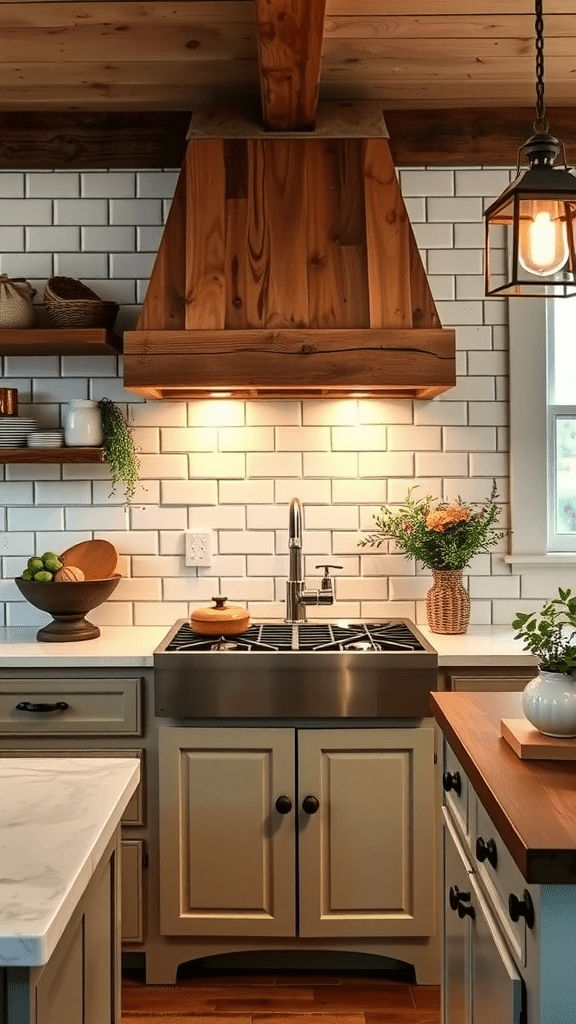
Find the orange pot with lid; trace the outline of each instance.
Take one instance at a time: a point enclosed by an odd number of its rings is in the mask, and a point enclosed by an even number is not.
[[[209,635],[232,635],[241,633],[248,629],[250,624],[249,613],[246,608],[226,604],[227,596],[217,596],[212,598],[215,603],[213,607],[209,607],[196,609],[191,613],[190,620],[192,628],[199,633]]]

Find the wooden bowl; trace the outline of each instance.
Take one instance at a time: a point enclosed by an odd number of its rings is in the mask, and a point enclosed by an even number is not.
[[[53,621],[39,630],[37,634],[37,640],[53,642],[63,642],[90,639],[100,636],[99,628],[85,619],[86,613],[103,603],[115,590],[121,578],[119,573],[104,579],[95,579],[78,582],[41,582],[16,578],[15,583],[22,594],[33,606],[48,613],[53,617]]]

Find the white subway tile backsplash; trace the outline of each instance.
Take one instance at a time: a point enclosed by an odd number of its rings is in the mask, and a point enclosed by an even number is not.
[[[295,452],[277,452],[267,453],[256,452],[246,454],[246,471],[248,477],[271,477],[275,478],[282,477],[300,478],[302,474],[302,454]]]
[[[343,480],[332,480],[332,501],[338,504],[354,502],[359,504],[366,503],[385,503],[387,495],[387,481],[381,477],[373,479]]]
[[[34,502],[39,505],[54,505],[58,504],[75,505],[89,505],[92,500],[92,484],[87,481],[38,481],[34,487]],[[0,484],[0,497],[2,492]]]
[[[24,228],[20,226],[13,226],[5,227],[0,224],[0,249],[5,253],[24,251]],[[8,272],[9,266],[9,260],[8,259],[3,272]]]
[[[357,452],[318,453],[305,451],[303,455],[303,471],[305,476],[320,478],[324,476],[332,478],[339,477],[356,477],[358,473],[358,456]]]
[[[299,426],[302,422],[302,403],[294,401],[274,401],[251,402],[247,401],[245,405],[246,419],[246,424],[250,426],[266,425],[277,426],[283,425],[290,426]],[[239,414],[242,409],[241,403],[220,403],[226,404],[229,408]]]
[[[160,199],[111,199],[109,206],[110,223],[114,225],[158,225],[162,223],[162,207]]]
[[[12,199],[23,198],[25,193],[25,177],[23,173],[19,172],[0,172],[0,198],[5,199]]]
[[[443,431],[444,439],[444,450],[448,452],[453,451],[469,452],[476,451],[491,451],[496,449],[496,431],[494,427],[473,426],[459,427],[446,426]]]
[[[80,174],[81,186],[81,197],[86,198],[93,198],[102,197],[106,199],[116,197],[129,198],[136,195],[136,177],[134,173],[121,171],[117,172],[108,171],[98,172],[92,171]]]
[[[412,476],[414,472],[414,455],[410,452],[392,452],[370,453],[360,452],[358,456],[358,477],[383,477]]]
[[[224,504],[271,504],[274,499],[274,480],[247,480],[220,480],[219,485],[219,501]]]
[[[400,170],[399,178],[443,326],[457,328],[457,386],[432,401],[373,399],[171,403],[147,401],[123,388],[121,357],[4,357],[2,383],[19,389],[21,415],[35,415],[41,427],[61,424],[64,405],[74,397],[112,398],[135,428],[141,476],[132,508],[126,509],[121,485],[111,497],[110,469],[106,464],[0,465],[0,552],[4,577],[14,574],[14,562],[45,549],[61,550],[92,535],[105,536],[118,546],[124,578],[113,599],[94,613],[94,621],[171,625],[224,587],[231,599],[250,602],[252,615],[283,618],[288,555],[288,501],[297,496],[303,504],[305,572],[310,585],[317,585],[319,561],[342,562],[344,568],[335,574],[338,616],[410,617],[426,623],[425,598],[431,576],[386,541],[380,549],[357,546],[384,503],[403,504],[409,487],[439,499],[485,502],[495,475],[505,524],[508,520],[508,347],[506,302],[483,296],[483,209],[509,178],[509,169],[454,168],[426,170],[418,167]],[[121,303],[115,331],[134,329],[178,173],[170,171],[0,172],[0,196],[11,200],[4,203],[0,239],[4,272],[32,281],[41,324],[46,321],[41,305],[45,281],[54,273],[87,281],[99,295]],[[549,598],[550,581],[533,573],[514,574],[497,550],[474,557],[468,575],[472,599],[471,622],[509,622],[527,598]],[[213,530],[213,564],[197,571],[183,566],[185,529]],[[10,580],[0,596],[8,598],[1,624],[42,623],[48,619],[25,602]],[[334,618],[334,608],[308,610],[310,619]]]
[[[358,404],[358,424],[390,424],[411,423],[413,419],[413,407],[418,404],[411,401],[398,399],[393,401],[377,399],[359,399]]]
[[[54,225],[108,225],[108,202],[104,199],[84,200],[64,198],[54,200]]]
[[[274,428],[270,426],[250,426],[246,427],[220,427],[218,431],[218,447],[221,452],[269,452],[274,451]]]
[[[436,426],[419,426],[389,426],[388,431],[388,446],[391,451],[424,451],[439,450],[441,446],[441,429]]]
[[[387,431],[400,428],[388,428],[384,426],[357,426],[340,427],[334,426],[332,430],[332,451],[384,451],[387,446]]]
[[[216,480],[165,480],[160,482],[161,504],[166,505],[198,505],[207,506],[218,505],[218,489]]]
[[[299,427],[279,426],[275,430],[277,451],[308,451],[312,452],[319,451],[326,452],[330,451],[331,434],[329,428],[325,426],[307,426]]]
[[[291,480],[277,479],[275,483],[274,496],[275,501],[281,503],[288,503],[294,497],[298,497],[302,503],[312,503],[327,504],[331,501],[331,479],[311,479]]]
[[[217,432],[215,427],[163,427],[160,431],[160,451],[165,452],[214,452],[217,447]]]
[[[81,249],[86,252],[95,252],[102,251],[106,253],[116,253],[124,251],[132,253],[135,246],[135,231],[133,227],[106,226],[86,226],[81,228]],[[127,275],[114,275],[118,276],[129,276]]]

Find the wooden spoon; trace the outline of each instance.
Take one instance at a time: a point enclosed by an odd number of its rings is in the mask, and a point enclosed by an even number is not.
[[[118,560],[118,552],[113,544],[103,539],[97,539],[81,542],[67,549],[60,557],[63,565],[75,566],[83,571],[86,580],[101,579],[109,578],[115,573]]]

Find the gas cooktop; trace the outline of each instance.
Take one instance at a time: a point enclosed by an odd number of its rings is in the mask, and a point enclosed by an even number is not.
[[[224,634],[207,636],[194,631],[188,622],[184,621],[161,650],[165,652],[209,651],[236,652],[259,651],[386,651],[393,652],[424,651],[423,645],[405,621],[391,621],[376,623],[331,623],[315,622],[254,624],[241,634],[228,636]]]
[[[429,694],[437,685],[437,653],[409,620],[391,619],[378,622],[320,621],[289,623],[273,621],[252,624],[243,634],[206,636],[193,630],[188,620],[179,620],[154,653],[155,705],[156,715],[180,719],[265,718],[305,719],[316,718],[418,718],[430,716]]]

